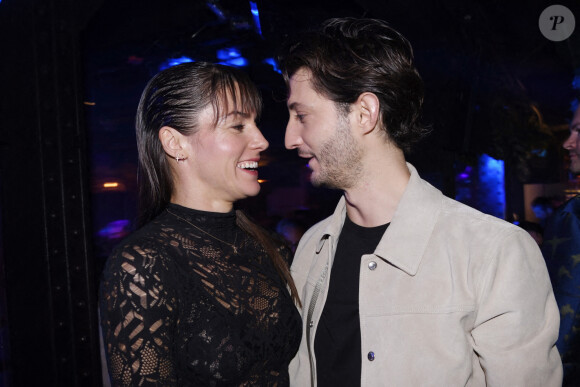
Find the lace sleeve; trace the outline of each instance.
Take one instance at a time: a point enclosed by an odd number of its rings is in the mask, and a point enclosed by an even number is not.
[[[127,244],[122,248],[115,251],[108,261],[104,273],[100,291],[100,302],[103,334],[108,361],[109,373],[113,385],[149,386],[175,384],[174,363],[172,357],[172,334],[175,321],[176,300],[170,289],[171,281],[167,281],[167,263],[162,254],[140,246]]]

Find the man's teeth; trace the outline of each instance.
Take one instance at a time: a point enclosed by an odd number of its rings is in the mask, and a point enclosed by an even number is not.
[[[258,162],[254,161],[249,161],[247,162],[242,162],[237,164],[237,167],[243,169],[257,169],[258,167]]]

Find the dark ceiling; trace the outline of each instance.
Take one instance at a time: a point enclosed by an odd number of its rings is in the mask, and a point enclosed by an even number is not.
[[[427,2],[415,0],[374,1],[370,0],[335,1],[291,0],[256,0],[260,16],[262,36],[256,32],[248,0],[166,0],[127,0],[121,1],[93,0],[88,2],[83,14],[88,15],[84,28],[82,45],[85,57],[86,100],[95,104],[87,110],[94,148],[108,151],[134,149],[133,118],[139,95],[145,83],[167,58],[185,55],[200,60],[217,61],[216,53],[219,48],[238,47],[251,64],[245,68],[263,91],[266,106],[262,127],[271,144],[271,154],[283,153],[283,134],[287,115],[284,103],[284,87],[280,75],[262,60],[273,56],[285,37],[301,29],[313,26],[330,17],[353,16],[385,19],[410,40],[415,50],[416,62],[426,86],[424,122],[433,127],[434,137],[422,148],[426,154],[436,147],[453,154],[476,153],[496,149],[498,141],[518,142],[519,132],[511,130],[511,139],[502,137],[502,126],[528,120],[527,114],[538,114],[552,132],[563,132],[570,116],[570,104],[576,95],[572,83],[575,73],[580,75],[580,1],[557,1],[576,14],[577,27],[572,36],[563,42],[551,42],[540,33],[537,20],[543,9],[552,4],[548,1],[503,1],[443,0]],[[109,157],[96,152],[95,159]]]

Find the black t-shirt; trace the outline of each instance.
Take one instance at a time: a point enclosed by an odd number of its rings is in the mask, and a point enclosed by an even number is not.
[[[319,387],[332,386],[360,386],[361,364],[361,348],[359,306],[359,286],[360,264],[362,255],[373,253],[389,224],[369,228],[356,225],[347,216],[339,239],[331,273],[328,295],[316,333],[314,345],[317,369],[317,381]]]

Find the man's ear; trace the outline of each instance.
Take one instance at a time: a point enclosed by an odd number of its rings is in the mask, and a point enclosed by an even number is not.
[[[184,137],[181,133],[174,129],[168,126],[163,126],[159,131],[158,135],[161,143],[166,154],[173,158],[186,159],[188,156],[183,148],[182,143],[184,141]]]
[[[361,128],[364,134],[370,133],[374,130],[378,123],[380,112],[380,103],[378,97],[374,93],[366,92],[360,95],[356,102],[357,114],[357,123]]]

